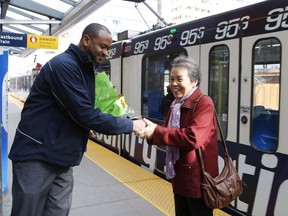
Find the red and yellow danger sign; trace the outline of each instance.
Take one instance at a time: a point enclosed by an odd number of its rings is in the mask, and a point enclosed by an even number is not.
[[[31,48],[40,49],[38,48],[47,49],[58,49],[58,37],[54,36],[35,35],[28,34],[27,35],[27,48]]]

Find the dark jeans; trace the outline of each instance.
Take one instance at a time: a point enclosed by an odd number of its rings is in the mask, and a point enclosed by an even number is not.
[[[176,216],[213,216],[213,209],[206,207],[204,200],[201,198],[191,198],[182,196],[174,193],[175,210]]]
[[[13,169],[13,173],[12,194],[13,198],[11,216],[67,216],[71,207],[73,186],[74,182],[73,177],[73,169],[70,167],[56,166],[45,162],[37,161],[29,161],[25,162],[12,162]]]

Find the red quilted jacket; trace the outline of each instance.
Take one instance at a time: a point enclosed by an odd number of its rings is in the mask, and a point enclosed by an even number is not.
[[[180,149],[180,157],[175,166],[176,175],[172,182],[174,193],[182,195],[187,197],[198,198],[202,196],[201,193],[200,183],[201,177],[201,169],[198,156],[196,149],[201,147],[205,165],[205,169],[209,172],[212,177],[218,176],[218,147],[216,123],[214,116],[214,104],[210,97],[206,96],[202,96],[196,104],[196,100],[203,94],[199,87],[198,87],[192,95],[185,101],[181,107],[180,129],[174,128],[166,128],[171,110],[168,111],[167,121],[165,122],[163,126],[157,126],[154,132],[152,139],[148,140],[148,143],[156,145],[164,145],[175,146]]]

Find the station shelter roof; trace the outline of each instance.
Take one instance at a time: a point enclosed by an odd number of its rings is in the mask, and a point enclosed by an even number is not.
[[[110,1],[111,0],[0,0],[1,11],[0,24],[0,32],[23,34],[29,34],[53,36],[57,36],[83,19]],[[16,47],[8,47],[8,50],[23,57],[30,55],[33,51],[32,49]]]

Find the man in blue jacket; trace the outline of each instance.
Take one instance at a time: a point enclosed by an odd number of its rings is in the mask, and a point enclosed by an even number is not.
[[[94,109],[95,91],[95,73],[98,65],[105,57],[112,43],[111,32],[104,26],[93,22],[85,28],[78,46],[71,44],[65,52],[53,58],[45,64],[34,82],[21,114],[21,119],[17,128],[14,140],[8,157],[12,160],[13,174],[12,194],[13,198],[11,216],[42,216],[46,215],[61,216],[68,215],[71,206],[73,183],[72,167],[80,164],[87,143],[90,130],[109,135],[137,132],[145,127],[144,121],[140,120],[133,121],[129,119],[102,113],[99,109]]]

